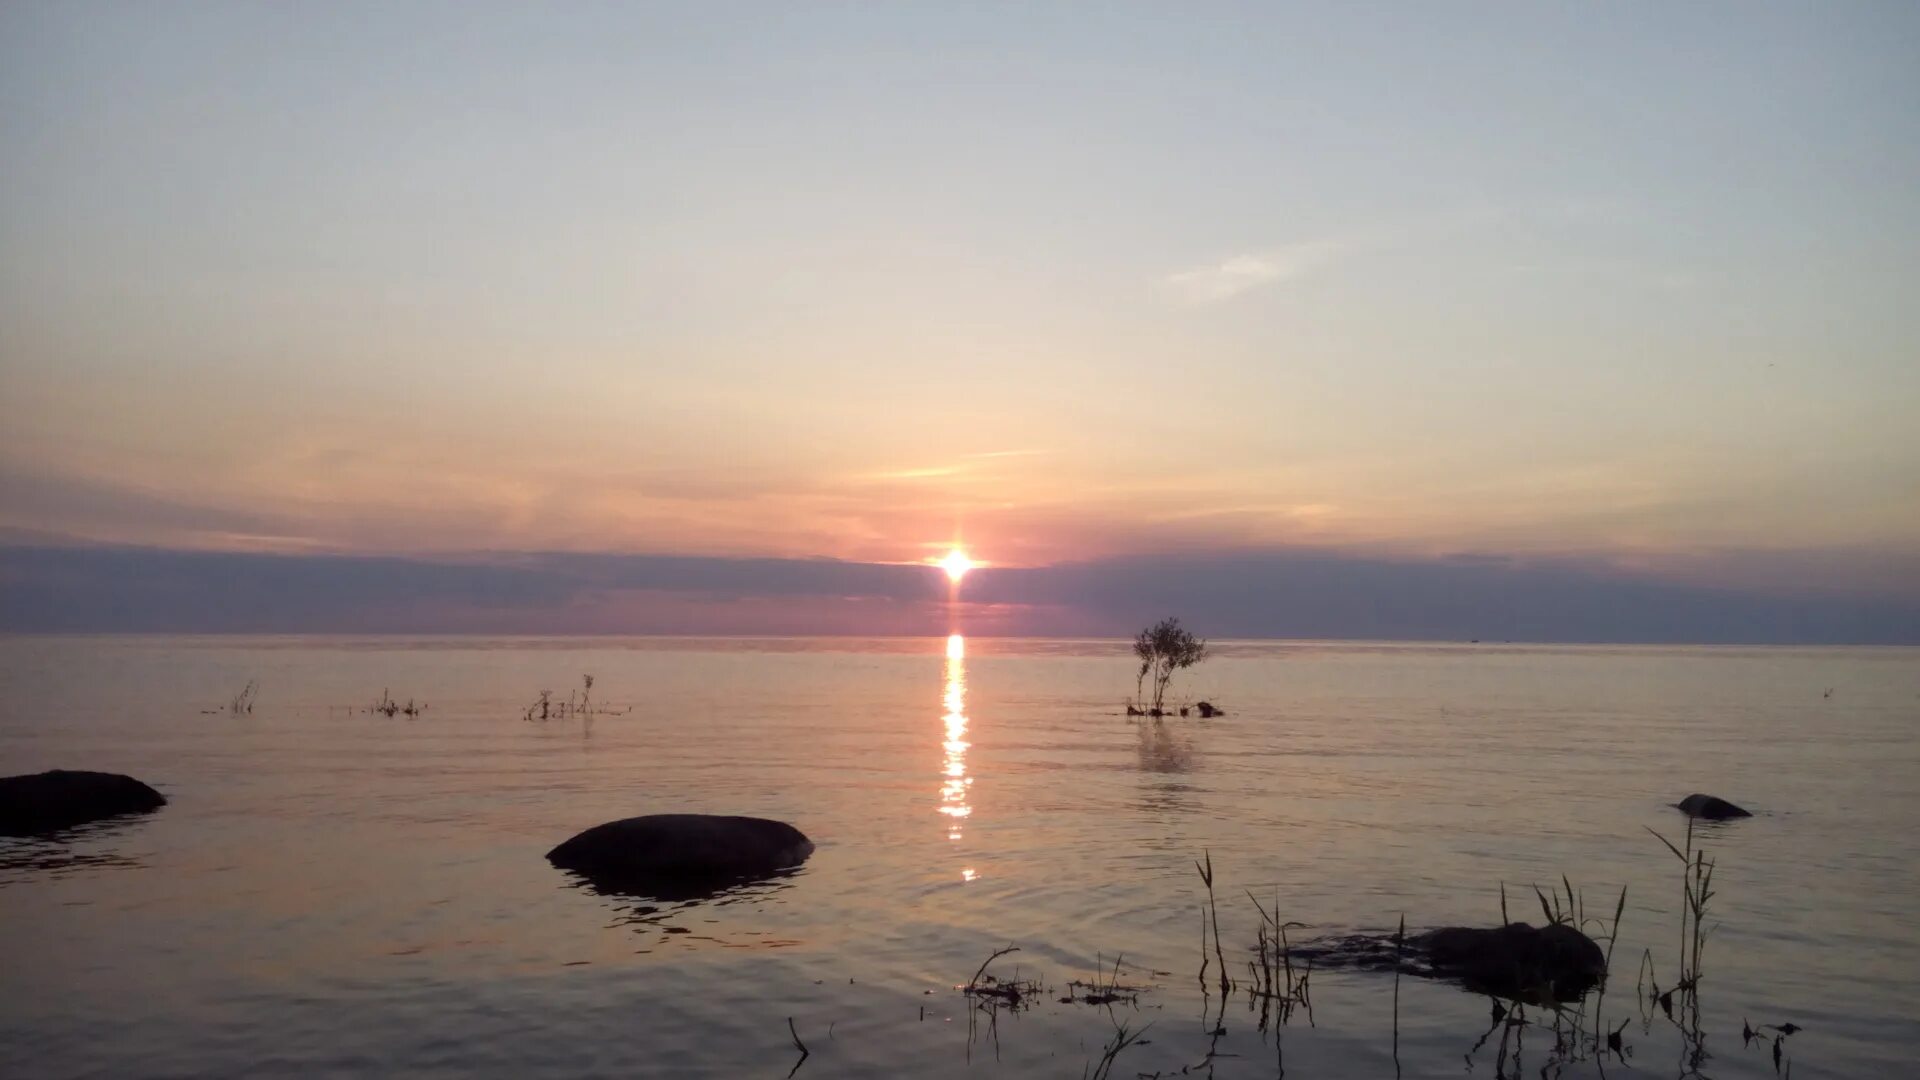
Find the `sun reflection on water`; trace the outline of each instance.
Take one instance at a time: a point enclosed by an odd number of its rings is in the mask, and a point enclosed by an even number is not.
[[[973,781],[967,774],[966,754],[971,744],[966,740],[968,724],[965,708],[966,683],[964,637],[956,633],[949,636],[946,656],[943,700],[945,737],[940,812],[948,818],[947,838],[952,842],[962,839],[964,821],[973,812],[967,796]],[[962,871],[964,880],[973,880],[973,870]]]

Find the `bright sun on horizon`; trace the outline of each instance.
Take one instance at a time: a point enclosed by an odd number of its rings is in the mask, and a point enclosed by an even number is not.
[[[938,563],[952,582],[957,583],[976,565],[963,549],[955,547]]]

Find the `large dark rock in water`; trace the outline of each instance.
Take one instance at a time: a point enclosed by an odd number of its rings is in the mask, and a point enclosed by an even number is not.
[[[17,836],[44,833],[118,815],[151,811],[165,804],[166,799],[147,784],[124,775],[89,771],[54,770],[41,773],[0,778],[0,834]]]
[[[1604,977],[1607,959],[1597,943],[1570,925],[1558,924],[1536,928],[1523,922],[1495,928],[1446,927],[1408,934],[1401,946],[1392,932],[1367,932],[1302,941],[1292,945],[1291,956],[1296,967],[1304,960],[1319,968],[1389,971],[1456,982],[1473,991],[1540,1005],[1577,1000]]]
[[[1596,943],[1571,925],[1557,924],[1536,928],[1524,922],[1491,929],[1447,927],[1408,938],[1408,947],[1422,952],[1434,975],[1455,979],[1478,991],[1509,998],[1538,1001],[1575,999],[1598,983],[1606,972],[1605,955]]]
[[[1751,817],[1751,812],[1717,797],[1696,793],[1688,796],[1674,806],[1693,818],[1711,820],[1722,820]]]
[[[811,841],[795,827],[773,820],[749,817],[662,813],[610,822],[584,831],[553,849],[546,857],[557,867],[577,873],[604,891],[669,897],[701,895],[725,884],[763,878],[802,864],[815,848]]]

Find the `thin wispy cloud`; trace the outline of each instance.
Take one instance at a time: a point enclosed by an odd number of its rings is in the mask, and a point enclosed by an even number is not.
[[[1001,459],[1027,457],[1047,453],[1044,449],[1021,448],[975,452],[960,454],[956,460],[946,464],[883,470],[867,474],[866,479],[889,481],[937,479],[957,477],[990,469],[993,462]]]
[[[966,468],[960,465],[935,466],[881,471],[870,474],[871,479],[884,480],[911,480],[945,478],[960,475]]]
[[[1354,243],[1336,240],[1320,240],[1289,245],[1269,250],[1237,254],[1217,262],[1171,273],[1163,281],[1178,300],[1190,306],[1201,306],[1225,302],[1253,290],[1294,279],[1323,267],[1354,250]]]
[[[1229,255],[1219,261],[1169,273],[1162,282],[1180,302],[1190,306],[1204,306],[1229,301],[1254,290],[1300,279],[1364,252],[1452,242],[1502,225],[1522,221],[1606,220],[1620,216],[1619,204],[1606,200],[1565,199],[1542,205],[1512,206],[1469,206],[1355,228],[1337,235]]]
[[[1033,456],[1048,453],[1046,449],[1032,448],[1026,449],[1012,449],[976,452],[963,455],[963,457],[971,459],[985,459]]]

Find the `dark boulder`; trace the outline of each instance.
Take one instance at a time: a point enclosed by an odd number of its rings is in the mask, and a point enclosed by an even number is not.
[[[1526,923],[1512,923],[1499,928],[1483,929],[1456,927],[1442,928],[1408,938],[1408,947],[1423,954],[1434,975],[1457,980],[1476,990],[1513,999],[1542,1001],[1575,999],[1598,983],[1606,971],[1605,955],[1594,941],[1570,925],[1557,924],[1536,928]]]
[[[1445,927],[1407,935],[1402,945],[1393,932],[1365,932],[1307,940],[1293,944],[1290,955],[1295,966],[1308,961],[1318,968],[1394,972],[1454,982],[1476,992],[1543,1005],[1576,1000],[1604,978],[1607,958],[1597,944],[1570,925],[1558,924],[1537,928],[1523,922],[1496,928]]]
[[[547,857],[554,866],[580,875],[602,891],[661,896],[698,895],[728,883],[763,878],[800,865],[815,849],[811,841],[795,827],[778,821],[751,817],[663,813],[620,820],[590,828],[554,848]]]
[[[1696,793],[1688,796],[1674,806],[1692,818],[1709,820],[1724,820],[1751,817],[1751,812],[1717,797]]]
[[[146,784],[125,775],[87,771],[53,770],[41,773],[0,778],[0,834],[21,836],[48,832],[122,814],[149,812],[165,804],[166,799]]]

